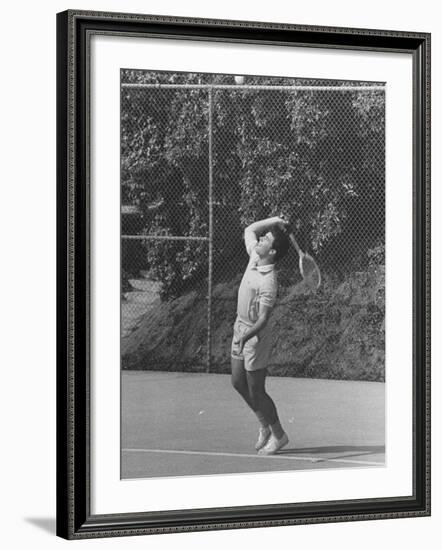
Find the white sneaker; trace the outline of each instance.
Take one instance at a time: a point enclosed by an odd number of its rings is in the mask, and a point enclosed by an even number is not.
[[[271,431],[270,428],[267,428],[261,427],[259,431],[258,439],[254,448],[258,451],[266,445],[271,435]]]
[[[285,432],[282,437],[278,440],[273,434],[269,439],[266,445],[260,449],[259,454],[269,455],[273,455],[281,449],[288,444],[289,440],[287,435]]]

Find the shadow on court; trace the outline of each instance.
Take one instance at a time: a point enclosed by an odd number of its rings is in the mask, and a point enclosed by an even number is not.
[[[304,379],[268,377],[267,388],[277,405],[281,421],[289,437],[289,445],[272,457],[257,455],[254,448],[258,427],[255,417],[231,386],[229,375],[126,371],[122,373],[122,431],[121,478],[156,477],[315,469],[322,468],[340,468],[383,467],[385,462],[384,407],[384,383]]]
[[[306,453],[310,454],[327,453],[353,453],[346,456],[357,456],[364,455],[381,453],[385,452],[385,446],[378,446],[345,446],[323,447],[294,448],[285,448],[280,451],[279,450],[279,454],[287,454],[294,453],[299,454]]]

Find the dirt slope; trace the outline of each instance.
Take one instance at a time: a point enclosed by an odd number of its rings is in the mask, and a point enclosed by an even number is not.
[[[384,352],[384,309],[385,305],[384,270],[382,266],[368,272],[355,273],[339,286],[326,283],[321,291],[314,295],[310,294],[301,283],[286,290],[280,298],[272,314],[270,325],[274,335],[274,344],[269,370],[272,375],[321,378],[383,381],[385,377]],[[206,370],[207,344],[207,301],[194,291],[170,302],[158,303],[156,307],[141,317],[136,328],[122,340],[122,368],[127,369],[147,369],[193,371],[202,371]],[[235,316],[236,296],[239,280],[215,286],[213,296],[212,357],[211,372],[228,372],[230,363],[230,344]]]

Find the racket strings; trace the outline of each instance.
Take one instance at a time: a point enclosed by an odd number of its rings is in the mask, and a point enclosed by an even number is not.
[[[321,276],[320,271],[316,263],[310,255],[304,254],[301,260],[301,274],[304,280],[309,287],[313,289],[317,289],[321,283]]]

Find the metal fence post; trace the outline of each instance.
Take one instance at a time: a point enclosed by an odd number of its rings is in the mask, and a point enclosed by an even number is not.
[[[208,323],[207,346],[207,363],[206,370],[209,374],[211,366],[211,350],[212,344],[211,340],[212,334],[212,287],[213,265],[213,180],[213,153],[212,149],[213,145],[213,123],[212,114],[213,92],[211,86],[208,90],[208,142],[209,182],[208,204],[209,208],[209,229],[208,272]]]

